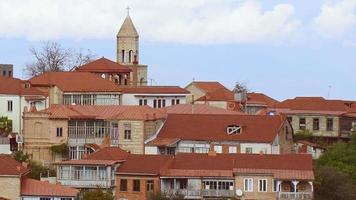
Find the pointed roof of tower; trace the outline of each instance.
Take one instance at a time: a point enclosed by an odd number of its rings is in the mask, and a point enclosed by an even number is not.
[[[139,36],[137,31],[133,23],[129,14],[129,12],[127,12],[127,15],[117,35],[119,37],[123,37],[128,36],[133,37],[137,37]]]

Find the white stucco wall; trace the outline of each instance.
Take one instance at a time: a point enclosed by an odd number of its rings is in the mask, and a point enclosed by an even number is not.
[[[155,155],[160,154],[158,152],[158,148],[155,146],[145,146],[145,154],[151,155]]]
[[[259,151],[263,151],[263,153],[270,154],[271,154],[271,150],[272,146],[271,144],[263,143],[242,143],[240,144],[241,152],[242,153],[246,153],[246,148],[252,148],[252,153],[257,154],[261,152]]]
[[[156,99],[165,99],[166,103],[165,107],[170,106],[171,106],[171,103],[172,99],[179,99],[179,104],[186,104],[186,99],[187,95],[185,94],[181,95],[183,94],[122,94],[122,105],[139,105],[139,100],[145,98],[143,99],[147,99],[147,104],[152,107],[153,107],[153,100]]]

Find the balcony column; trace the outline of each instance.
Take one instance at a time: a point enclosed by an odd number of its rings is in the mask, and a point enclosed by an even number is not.
[[[311,188],[311,191],[312,193],[314,188],[313,187],[313,182],[311,181],[307,182],[310,184]]]
[[[174,190],[177,189],[176,182],[176,178],[174,178],[174,182],[173,187]]]
[[[300,181],[292,181],[292,183],[294,187],[293,186],[293,191],[295,194],[295,198],[296,196],[297,190],[297,186],[299,182]]]
[[[281,187],[282,181],[278,180],[277,183],[277,192],[281,192]]]

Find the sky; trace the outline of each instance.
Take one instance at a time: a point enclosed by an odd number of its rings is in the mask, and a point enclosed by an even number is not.
[[[28,49],[32,47],[38,48],[46,41],[56,41],[66,48],[90,50],[98,56],[116,60],[116,35],[127,13],[126,7],[130,7],[130,15],[140,35],[140,63],[149,65],[148,77],[154,85],[179,85],[183,87],[192,81],[219,81],[231,89],[236,81],[245,83],[251,91],[264,93],[279,100],[301,96],[320,96],[331,99],[356,99],[356,0],[230,0],[74,0],[0,0],[0,63],[14,63],[15,77],[27,79],[22,67],[34,60]]]

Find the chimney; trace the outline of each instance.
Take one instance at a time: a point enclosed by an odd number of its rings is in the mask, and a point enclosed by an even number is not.
[[[37,112],[36,106],[33,104],[31,104],[29,112]]]

